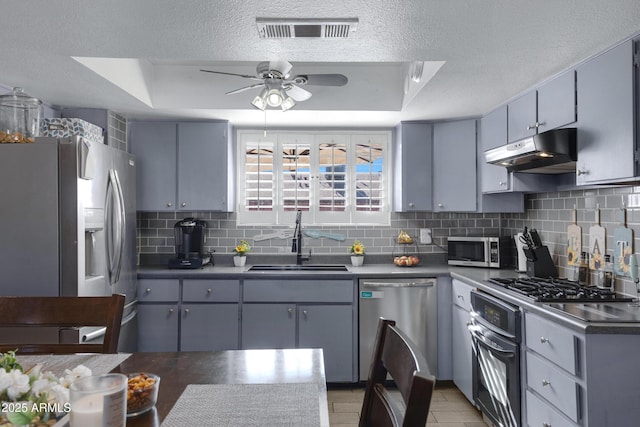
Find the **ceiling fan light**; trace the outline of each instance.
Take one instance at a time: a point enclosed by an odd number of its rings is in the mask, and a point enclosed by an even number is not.
[[[276,107],[280,106],[283,100],[283,97],[279,89],[270,89],[264,98],[266,99],[267,106]]]
[[[255,106],[257,108],[261,110],[265,110],[267,108],[267,104],[266,99],[267,89],[265,88],[252,100],[251,104]]]
[[[282,110],[282,111],[286,111],[294,107],[296,103],[295,102],[292,97],[286,97],[282,102],[280,106]]]

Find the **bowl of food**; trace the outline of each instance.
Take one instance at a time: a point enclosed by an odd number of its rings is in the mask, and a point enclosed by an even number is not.
[[[127,405],[127,416],[131,417],[139,415],[148,411],[155,406],[159,389],[160,377],[154,374],[141,372],[137,373],[128,374]]]

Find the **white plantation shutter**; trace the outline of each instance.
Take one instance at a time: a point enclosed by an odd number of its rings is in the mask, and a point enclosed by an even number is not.
[[[239,156],[243,161],[239,168],[238,223],[243,224],[294,224],[296,210],[303,210],[304,224],[349,224],[355,222],[365,224],[389,224],[389,184],[386,158],[390,141],[390,132],[374,132],[369,134],[319,132],[299,133],[279,132],[265,137],[254,131],[238,131]]]

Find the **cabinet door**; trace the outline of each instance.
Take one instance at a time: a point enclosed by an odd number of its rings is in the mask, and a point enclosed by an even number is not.
[[[129,138],[132,154],[136,155],[136,190],[137,210],[144,211],[175,211],[176,187],[176,123],[162,122],[133,122],[129,123]]]
[[[509,179],[509,171],[503,166],[495,165],[487,163],[484,156],[484,151],[507,144],[507,107],[503,106],[493,111],[482,118],[480,122],[480,145],[481,149],[480,158],[480,171],[481,189],[482,193],[489,193],[502,192],[510,190]]]
[[[578,103],[578,133],[577,140],[578,150],[577,175],[576,181],[577,185],[629,178],[635,175],[634,105],[633,58],[633,41],[627,41],[621,45],[581,65],[577,71]]]
[[[353,378],[353,309],[351,305],[311,305],[298,307],[299,336],[298,347],[303,348],[323,348],[326,377],[328,382],[351,382]]]
[[[223,211],[227,210],[228,155],[227,134],[228,123],[178,123],[178,209],[187,211],[202,210]]]
[[[470,312],[454,304],[452,316],[452,335],[453,357],[453,380],[456,385],[469,401],[473,403],[472,384],[472,342],[468,327],[470,320]]]
[[[538,90],[538,115],[537,119],[538,125],[537,132],[540,133],[576,122],[576,84],[575,71],[571,70],[555,78],[542,86]]]
[[[514,142],[536,134],[537,110],[537,92],[534,90],[520,97],[508,104],[508,142]]]
[[[178,309],[177,304],[138,304],[138,351],[178,351]]]
[[[401,123],[401,138],[400,147],[396,147],[400,151],[399,159],[401,163],[396,169],[401,175],[396,181],[401,183],[401,188],[394,190],[401,198],[399,205],[402,211],[428,211],[433,209],[432,177],[433,153],[433,128],[431,124],[421,123]]]
[[[180,351],[199,351],[232,350],[238,349],[239,319],[239,306],[235,304],[183,304],[181,313],[180,340]]]
[[[295,304],[243,304],[242,311],[242,332],[241,336],[243,349],[284,348],[295,348]]]
[[[476,159],[476,120],[464,120],[452,122],[436,123],[434,127],[434,211],[475,211],[477,198]]]

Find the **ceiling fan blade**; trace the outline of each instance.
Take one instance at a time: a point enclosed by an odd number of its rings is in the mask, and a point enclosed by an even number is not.
[[[242,92],[256,88],[265,86],[264,85],[264,83],[259,83],[244,87],[227,92],[226,95],[228,95]]]
[[[269,69],[272,70],[276,70],[280,72],[285,78],[288,77],[290,72],[292,68],[292,64],[287,61],[270,61],[269,64]]]
[[[245,78],[247,78],[260,81],[264,79],[254,76],[248,75],[244,75],[240,74],[232,73],[218,71],[206,70],[202,70],[202,69],[199,71],[204,72],[217,74],[235,76]]]
[[[287,94],[297,102],[308,100],[312,95],[312,93],[298,86],[291,84],[289,88],[288,85],[286,89]]]
[[[306,85],[327,86],[345,86],[348,82],[348,78],[341,74],[308,74],[294,77],[293,80],[299,77],[306,79]]]

